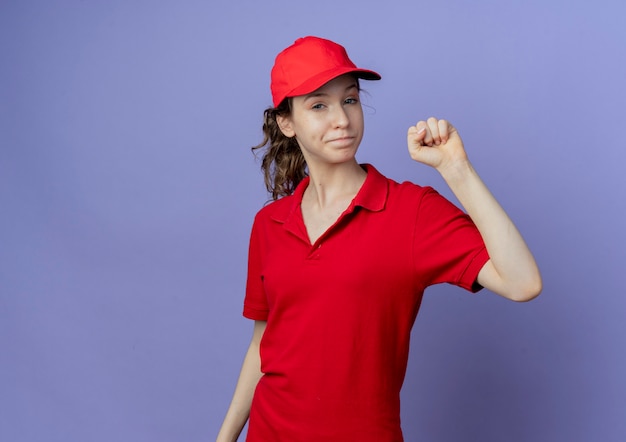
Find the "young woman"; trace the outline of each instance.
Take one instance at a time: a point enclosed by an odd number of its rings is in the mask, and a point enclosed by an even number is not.
[[[410,158],[438,169],[468,214],[464,213],[432,189],[386,179],[372,165],[360,165],[355,157],[365,129],[359,95],[359,79],[378,80],[378,73],[357,68],[341,45],[318,37],[301,38],[277,56],[270,78],[274,107],[265,111],[264,142],[257,149],[266,147],[262,163],[267,186],[275,201],[258,212],[251,233],[244,316],[255,320],[253,335],[231,403],[217,441],[235,441],[249,417],[248,441],[370,441],[381,442],[402,441],[399,396],[408,361],[409,337],[425,287],[445,281],[475,292],[483,287],[514,301],[528,301],[541,292],[541,277],[534,259],[517,229],[472,168],[457,130],[447,121],[430,118],[409,128],[407,138]]]

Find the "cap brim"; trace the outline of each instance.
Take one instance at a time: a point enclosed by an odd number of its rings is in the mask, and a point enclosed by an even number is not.
[[[381,75],[374,71],[363,69],[347,67],[342,67],[325,71],[309,79],[305,82],[288,92],[284,98],[308,94],[313,92],[335,78],[345,74],[351,73],[352,74],[359,78],[367,80],[381,80]]]

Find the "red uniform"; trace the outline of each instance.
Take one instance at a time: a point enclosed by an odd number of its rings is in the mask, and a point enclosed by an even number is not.
[[[447,282],[475,291],[481,288],[476,283],[477,274],[489,258],[480,234],[469,217],[431,188],[408,183],[400,184],[384,177],[372,166],[366,165],[367,178],[352,203],[336,222],[313,245],[309,241],[299,205],[309,180],[301,182],[294,193],[263,208],[256,216],[251,235],[247,286],[243,316],[257,320],[268,320],[260,348],[262,376],[255,392],[251,410],[247,440],[255,442],[347,441],[374,442],[402,441],[399,397],[407,366],[410,332],[419,308],[424,289],[431,284]]]

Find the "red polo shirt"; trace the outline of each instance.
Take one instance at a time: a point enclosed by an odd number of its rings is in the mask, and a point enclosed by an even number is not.
[[[402,441],[399,394],[404,379],[408,357],[410,332],[419,308],[424,289],[431,284],[448,282],[476,292],[476,275],[489,258],[480,235],[470,218],[431,188],[408,183],[400,184],[384,177],[372,166],[366,165],[367,178],[352,203],[336,222],[312,245],[309,240],[299,207],[309,179],[304,180],[292,194],[266,206],[256,215],[251,235],[244,316],[256,320],[268,320],[260,348],[262,377],[255,392],[249,422],[248,441],[276,442],[281,441],[344,441],[375,442]]]

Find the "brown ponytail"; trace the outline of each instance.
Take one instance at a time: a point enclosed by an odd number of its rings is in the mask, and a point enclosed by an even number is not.
[[[305,161],[295,137],[289,138],[282,133],[276,120],[277,115],[287,115],[291,112],[290,105],[290,99],[286,99],[276,108],[265,109],[263,129],[264,137],[262,143],[251,148],[254,153],[265,147],[261,162],[261,168],[264,174],[265,185],[273,200],[277,200],[281,197],[291,195],[297,186],[307,175]]]

